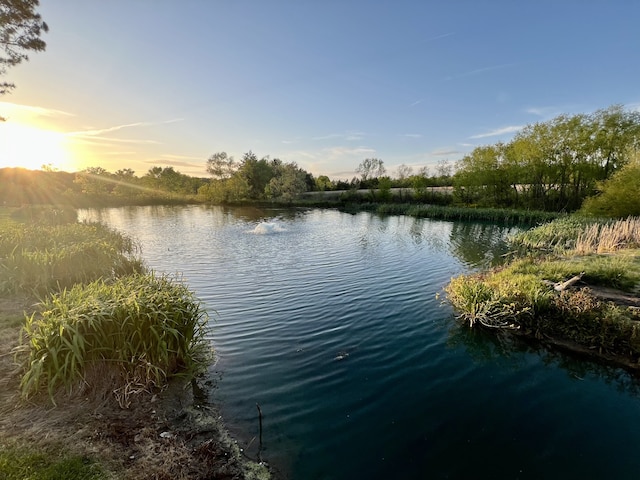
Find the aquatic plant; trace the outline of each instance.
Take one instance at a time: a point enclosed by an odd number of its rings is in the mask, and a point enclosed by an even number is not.
[[[193,374],[206,363],[207,346],[204,338],[208,317],[190,290],[182,283],[166,276],[158,276],[151,273],[131,275],[111,281],[99,280],[86,285],[77,285],[49,297],[42,302],[37,313],[27,317],[24,329],[25,341],[17,351],[24,354],[25,372],[21,382],[22,394],[26,397],[37,393],[45,386],[52,400],[58,388],[63,386],[69,393],[76,390],[101,395],[110,390],[123,408],[128,406],[134,394],[162,388],[170,376],[177,374]]]

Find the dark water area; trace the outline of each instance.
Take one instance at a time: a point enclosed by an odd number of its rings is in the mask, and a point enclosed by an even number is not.
[[[156,271],[181,274],[211,313],[211,334],[218,358],[210,373],[210,399],[220,405],[225,421],[249,457],[260,455],[285,478],[298,479],[533,479],[638,478],[640,470],[640,400],[638,382],[622,370],[599,365],[519,341],[461,327],[440,293],[451,277],[498,261],[506,251],[505,238],[517,230],[486,224],[435,221],[401,216],[382,217],[369,213],[347,214],[332,210],[268,210],[196,206],[142,207],[82,211],[82,217],[102,221],[139,239],[146,263]],[[259,453],[257,402],[264,413],[263,447]]]

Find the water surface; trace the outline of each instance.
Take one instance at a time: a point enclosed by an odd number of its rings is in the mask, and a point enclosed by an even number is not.
[[[518,342],[459,327],[449,306],[437,297],[452,276],[476,269],[499,259],[505,251],[504,239],[512,230],[485,224],[433,221],[402,216],[380,217],[370,213],[348,214],[330,210],[270,210],[193,206],[185,207],[135,207],[82,212],[86,218],[98,219],[138,238],[147,264],[159,272],[181,273],[210,311],[213,320],[211,335],[219,360],[212,369],[211,398],[220,404],[228,425],[250,457],[258,454],[257,402],[264,414],[263,456],[286,478],[304,479],[519,478],[638,478],[640,459],[635,447],[640,443],[640,406],[637,383],[623,371],[589,363]]]

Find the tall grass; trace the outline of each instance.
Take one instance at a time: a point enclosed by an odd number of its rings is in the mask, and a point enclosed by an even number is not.
[[[527,251],[540,251],[558,253],[573,251],[579,254],[598,253],[610,252],[624,248],[640,248],[640,217],[630,217],[624,220],[595,219],[573,215],[568,217],[561,218],[516,235],[509,240],[512,246]]]
[[[40,312],[27,317],[24,329],[26,341],[17,351],[25,354],[25,372],[20,385],[25,398],[46,388],[52,399],[60,387],[71,393],[77,390],[102,395],[110,389],[122,407],[128,407],[134,394],[162,388],[169,377],[180,372],[193,373],[206,362],[206,344],[204,337],[208,318],[201,305],[185,285],[168,277],[151,274],[137,274],[110,281],[99,280],[86,285],[78,285],[51,296],[40,304]]]
[[[421,218],[429,218],[445,220],[480,221],[484,221],[509,225],[523,224],[530,225],[548,222],[559,217],[559,213],[525,210],[482,208],[476,208],[436,205],[424,204],[395,203],[362,203],[345,205],[345,210],[354,211],[364,210],[386,215],[406,215]]]
[[[584,228],[577,237],[575,248],[576,252],[583,254],[590,253],[601,253],[612,252],[624,248],[636,248],[640,247],[640,217],[629,217],[629,218],[606,223],[595,223]]]
[[[85,283],[98,279],[143,271],[142,260],[137,256],[138,248],[132,239],[101,224],[93,223],[54,225],[7,223],[0,234],[0,293],[11,294],[25,292],[41,294],[48,291],[69,287],[77,283]]]

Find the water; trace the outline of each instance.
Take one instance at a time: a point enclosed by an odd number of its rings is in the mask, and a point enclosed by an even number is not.
[[[640,403],[638,383],[621,370],[582,361],[520,342],[458,327],[450,307],[437,298],[451,276],[477,269],[499,259],[510,230],[490,225],[433,221],[400,216],[382,218],[368,213],[352,215],[329,210],[268,210],[194,206],[186,207],[140,207],[81,212],[84,217],[101,220],[139,239],[146,262],[158,272],[181,273],[213,315],[211,336],[219,361],[212,369],[211,398],[220,403],[226,422],[250,457],[258,454],[257,402],[264,413],[263,457],[285,478],[302,479],[442,479],[637,478],[640,464],[635,445],[640,444]]]

